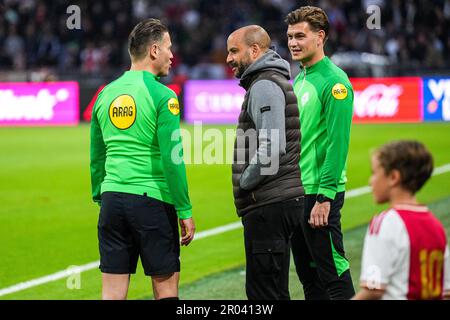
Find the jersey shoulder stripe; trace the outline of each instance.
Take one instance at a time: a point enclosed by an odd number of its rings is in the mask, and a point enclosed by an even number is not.
[[[379,233],[383,220],[386,216],[389,211],[384,211],[379,214],[373,217],[369,225],[369,234],[372,235],[376,235]]]

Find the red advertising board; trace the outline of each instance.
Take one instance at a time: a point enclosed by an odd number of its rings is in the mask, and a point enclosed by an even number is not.
[[[418,77],[399,77],[397,78],[350,78],[355,94],[353,123],[382,123],[393,122],[397,123],[404,122],[422,122],[422,79]]]

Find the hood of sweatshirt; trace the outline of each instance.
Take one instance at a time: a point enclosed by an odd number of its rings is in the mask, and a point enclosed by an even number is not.
[[[282,59],[278,53],[270,49],[258,59],[249,66],[242,75],[240,81],[240,85],[247,90],[250,84],[250,82],[254,75],[263,71],[275,71],[283,75],[289,80],[291,76],[290,71],[290,64],[286,60]]]

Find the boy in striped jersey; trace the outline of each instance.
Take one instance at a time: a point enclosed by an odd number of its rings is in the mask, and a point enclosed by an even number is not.
[[[390,203],[390,208],[373,218],[367,231],[364,244],[360,282],[361,289],[353,299],[435,299],[450,298],[450,265],[449,252],[445,230],[442,225],[425,206],[419,204],[414,196],[429,178],[433,170],[433,162],[431,154],[421,143],[414,141],[397,141],[385,145],[378,149],[372,156],[372,174],[370,180],[373,195],[377,203]]]

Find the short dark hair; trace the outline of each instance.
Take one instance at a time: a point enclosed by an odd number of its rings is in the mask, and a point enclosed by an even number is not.
[[[329,21],[327,16],[324,10],[318,7],[310,6],[303,6],[289,13],[286,17],[285,22],[289,25],[293,25],[302,22],[307,22],[312,30],[316,32],[323,30],[325,33],[325,41],[328,37],[329,29]]]
[[[433,168],[433,159],[431,154],[423,144],[417,141],[411,140],[403,140],[399,141],[395,141],[384,145],[375,151],[375,155],[378,159],[381,166],[387,175],[393,170],[399,170],[401,177],[401,186],[407,190],[414,194],[419,191],[432,174]]]
[[[144,58],[150,45],[163,39],[164,33],[168,32],[168,28],[164,25],[157,19],[152,18],[142,21],[136,25],[130,34],[128,40],[128,50],[132,60],[138,61]]]

